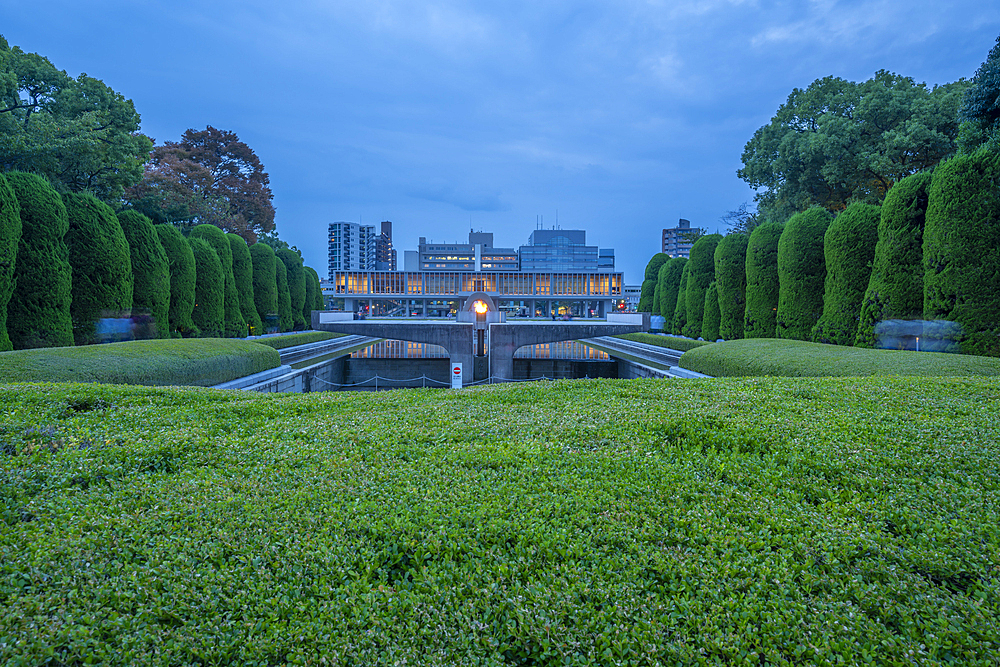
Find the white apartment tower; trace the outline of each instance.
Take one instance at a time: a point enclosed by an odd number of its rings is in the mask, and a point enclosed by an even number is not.
[[[329,224],[328,243],[328,270],[331,281],[336,271],[368,271],[375,270],[375,247],[376,235],[374,226],[347,222],[335,222]]]

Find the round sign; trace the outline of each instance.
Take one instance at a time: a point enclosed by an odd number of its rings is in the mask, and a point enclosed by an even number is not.
[[[454,367],[453,368],[453,374],[457,375],[461,373],[461,368],[457,366],[456,366]]]

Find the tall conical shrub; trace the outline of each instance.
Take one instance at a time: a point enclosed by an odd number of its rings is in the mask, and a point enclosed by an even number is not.
[[[0,351],[7,351],[13,348],[6,326],[8,304],[15,288],[15,268],[22,230],[19,204],[16,195],[4,177],[0,174]]]
[[[276,259],[273,249],[263,243],[258,242],[249,248],[253,271],[253,281],[254,303],[264,331],[269,333],[280,328],[279,320],[278,297],[276,271]]]
[[[212,245],[202,237],[190,236],[186,239],[194,256],[196,268],[195,297],[195,304],[192,315],[195,324],[199,329],[202,337],[224,338],[225,305],[224,307],[225,279],[222,263]]]
[[[189,244],[177,228],[169,224],[158,224],[154,227],[168,261],[170,294],[168,315],[169,331],[172,336],[192,337],[200,334],[194,323],[192,316],[195,302],[196,272],[195,258]]]
[[[656,280],[644,280],[641,286],[640,299],[637,308],[637,312],[652,312],[657,282]]]
[[[668,321],[666,328],[670,329],[671,322],[676,305],[683,267],[687,264],[687,259],[683,257],[675,257],[662,265],[659,272],[657,293],[660,306],[660,312]]]
[[[776,314],[779,296],[778,261],[778,244],[784,227],[783,223],[769,222],[756,227],[749,237],[746,258],[746,302],[744,320],[744,337],[749,338],[776,338]]]
[[[305,323],[305,329],[311,329],[311,313],[314,308],[316,300],[316,294],[319,287],[318,283],[315,278],[315,273],[309,266],[303,266],[303,274],[305,286],[305,298],[302,313]]]
[[[922,172],[902,179],[888,191],[881,207],[877,241],[870,279],[863,299],[857,336],[855,342],[857,346],[873,347],[878,343],[873,329],[878,322],[891,319],[921,319],[923,315],[923,289],[924,277],[923,254],[923,237],[929,189],[932,178],[931,172]]]
[[[717,296],[717,301],[720,312],[720,321],[718,337],[728,340],[743,339],[744,322],[746,302],[746,258],[749,236],[742,233],[734,233],[724,237],[717,245],[714,258]]]
[[[311,305],[306,309],[310,311],[309,318],[311,321],[311,310],[325,310],[325,301],[322,292],[322,285],[317,271],[311,267],[305,267],[315,286],[314,297]]]
[[[683,335],[693,338],[701,338],[704,312],[705,293],[709,285],[715,280],[714,271],[714,256],[717,245],[722,240],[722,236],[718,234],[704,235],[696,241],[689,252],[689,262],[685,266],[689,268],[686,290],[687,311],[686,316],[686,323],[683,329]]]
[[[703,312],[702,337],[707,341],[717,341],[720,337],[720,328],[721,315],[717,289],[717,281],[713,281],[705,291],[705,300]]]
[[[285,264],[290,301],[291,316],[293,321],[293,330],[305,330],[305,321],[303,317],[303,309],[305,301],[305,282],[302,259],[298,254],[291,250],[282,248],[276,251],[276,257]]]
[[[638,312],[652,312],[654,307],[654,301],[659,272],[662,266],[670,259],[669,256],[663,253],[656,253],[649,261],[646,266],[644,273],[644,280],[641,287],[640,300],[638,307]]]
[[[247,336],[247,326],[242,314],[241,305],[233,274],[233,267],[232,248],[224,232],[218,227],[208,224],[194,226],[189,237],[201,238],[208,242],[216,252],[222,268],[224,281],[224,318],[223,337],[241,337]]]
[[[1000,357],[1000,154],[986,148],[969,155],[961,155],[941,164],[935,169],[930,189],[924,236],[924,319],[944,319],[959,323],[963,329],[959,343],[962,353]]]
[[[857,202],[851,204],[831,222],[824,236],[824,253],[826,274],[822,315],[812,330],[811,341],[839,345],[852,345],[857,335],[862,301],[869,282],[871,267],[877,241],[880,210],[876,205]]]
[[[776,319],[776,334],[778,338],[808,340],[816,323],[822,315],[826,272],[823,245],[826,230],[832,220],[830,213],[820,206],[792,215],[781,235],[778,246],[779,296]]]
[[[102,317],[126,317],[130,315],[133,293],[133,279],[129,246],[120,224],[113,210],[90,194],[70,193],[63,196],[69,222],[69,229],[65,237],[72,269],[71,314],[76,345],[96,343],[96,325]]]
[[[67,214],[62,199],[46,179],[34,174],[19,172],[7,172],[6,178],[18,199],[22,229],[15,269],[15,289],[7,309],[7,329],[14,349],[69,346],[74,344],[70,311],[72,280],[72,271],[65,239],[69,226]]]
[[[137,328],[136,338],[160,338],[169,337],[170,272],[168,259],[151,221],[144,215],[134,210],[127,210],[119,213],[118,218],[129,245],[134,287],[133,291],[132,308],[133,317],[141,317],[147,313],[151,319],[154,326]]]
[[[279,318],[278,323],[280,331],[285,332],[293,331],[294,326],[294,319],[292,315],[291,300],[289,292],[287,273],[287,269],[284,263],[277,256],[275,252],[276,257],[275,260],[277,295],[278,313]]]
[[[239,298],[241,312],[244,320],[248,326],[250,335],[259,335],[263,333],[262,324],[254,302],[253,269],[250,251],[245,240],[239,235],[232,233],[225,234],[231,246],[234,284]]]
[[[682,268],[681,278],[678,289],[677,300],[675,307],[670,329],[675,335],[681,335],[686,322],[687,302],[686,298],[690,261],[688,261]]]

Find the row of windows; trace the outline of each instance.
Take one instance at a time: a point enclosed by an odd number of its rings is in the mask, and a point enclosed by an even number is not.
[[[337,294],[365,295],[370,294],[395,295],[453,295],[478,291],[500,295],[547,296],[552,295],[609,296],[622,294],[622,273],[519,273],[467,272],[337,272],[332,276]]]

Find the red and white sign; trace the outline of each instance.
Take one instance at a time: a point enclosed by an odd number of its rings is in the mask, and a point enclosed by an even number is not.
[[[452,363],[451,367],[452,389],[462,389],[462,363]]]

